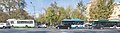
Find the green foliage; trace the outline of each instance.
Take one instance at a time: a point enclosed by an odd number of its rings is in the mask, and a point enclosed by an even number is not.
[[[36,22],[44,23],[48,23],[50,25],[55,26],[57,24],[62,23],[60,22],[64,19],[75,18],[79,18],[83,20],[87,19],[86,18],[84,14],[85,10],[85,8],[81,1],[80,0],[80,4],[79,2],[75,10],[73,7],[69,6],[65,9],[63,8],[65,7],[58,7],[56,2],[52,3],[50,7],[46,8],[45,11],[46,11],[45,14],[36,19],[38,21]]]
[[[55,2],[51,4],[51,7],[49,7],[46,9],[44,10],[47,11],[46,13],[38,18],[37,21],[43,23],[48,23],[50,25],[55,25],[61,22],[61,20],[65,19],[67,14],[66,12],[68,12],[62,7],[58,7],[56,2]]]
[[[66,10],[66,19],[72,18],[72,11],[75,9],[73,7],[69,5]]]
[[[32,17],[30,17],[26,11],[22,9],[22,10],[17,9],[17,10],[10,11],[9,14],[10,12],[10,17],[16,19],[32,19]]]
[[[6,11],[13,11],[10,9],[20,9],[21,7],[21,9],[25,8],[26,5],[25,0],[0,0],[0,6],[1,4],[0,8],[1,8]]]
[[[17,19],[34,19],[32,17],[28,15],[28,14],[24,9],[26,6],[25,0],[0,0],[0,13],[1,17],[0,15],[0,21],[4,22],[8,19],[14,19],[12,18]],[[7,12],[4,12],[5,11]]]
[[[86,9],[82,1],[82,0],[77,4],[76,14],[78,14],[78,18],[80,18],[82,20],[86,20],[85,13],[86,12],[85,9]],[[77,9],[78,9],[78,10],[77,11]]]
[[[113,5],[114,0],[97,0],[97,4],[93,5],[96,7],[90,9],[90,17],[94,19],[108,19],[109,15],[112,13]]]
[[[4,21],[10,17],[7,16],[9,15],[4,12],[0,12],[0,22],[6,22]]]

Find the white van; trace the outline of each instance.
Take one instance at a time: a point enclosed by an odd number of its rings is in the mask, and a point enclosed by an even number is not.
[[[14,19],[9,19],[8,18],[7,23],[10,23],[10,26],[18,28],[24,28],[25,27],[30,28],[34,28],[35,27],[35,23],[34,20],[26,20]]]
[[[0,23],[0,27],[1,29],[4,28],[11,28],[9,24],[7,23]]]

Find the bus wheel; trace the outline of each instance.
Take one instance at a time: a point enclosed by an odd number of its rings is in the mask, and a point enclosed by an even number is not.
[[[101,28],[99,29],[103,29],[105,28]]]
[[[28,25],[25,25],[26,28],[28,28]]]
[[[3,25],[3,29],[6,29],[5,25],[4,27]]]
[[[74,28],[78,29],[80,27],[77,26]]]
[[[70,29],[70,27],[66,28],[69,29]]]
[[[14,28],[13,24],[11,27],[12,28]]]

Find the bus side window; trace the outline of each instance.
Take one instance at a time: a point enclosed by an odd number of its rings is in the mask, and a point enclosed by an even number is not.
[[[11,21],[11,24],[14,24],[14,21]]]
[[[30,24],[31,24],[34,22],[32,21],[27,22]]]

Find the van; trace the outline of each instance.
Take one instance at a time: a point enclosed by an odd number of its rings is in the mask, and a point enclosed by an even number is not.
[[[0,23],[0,29],[12,28],[11,27],[9,23]]]

